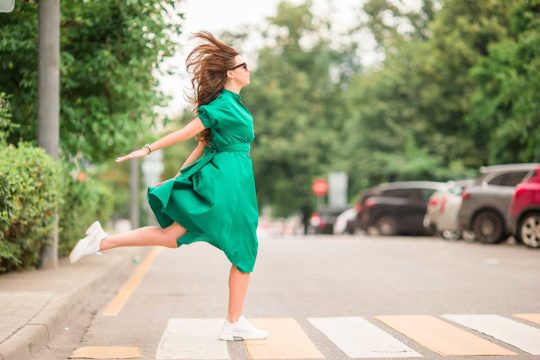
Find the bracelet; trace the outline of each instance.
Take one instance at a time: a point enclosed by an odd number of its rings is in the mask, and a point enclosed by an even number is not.
[[[152,150],[148,144],[144,144],[146,145],[142,146],[148,149],[148,151],[147,155],[149,155],[152,151]]]

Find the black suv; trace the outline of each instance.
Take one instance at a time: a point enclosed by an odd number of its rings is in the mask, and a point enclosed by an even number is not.
[[[422,234],[431,235],[430,229],[424,229],[423,219],[427,209],[427,204],[430,197],[435,191],[443,189],[446,184],[441,182],[421,181],[407,181],[403,182],[385,183],[371,189],[368,196],[363,199],[361,206],[360,218],[358,224],[361,229],[367,232],[371,227],[375,227],[380,235],[413,234],[417,235]]]

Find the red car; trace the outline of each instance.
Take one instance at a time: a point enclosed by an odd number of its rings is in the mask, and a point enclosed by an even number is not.
[[[513,196],[510,211],[511,224],[512,232],[518,241],[522,242],[527,246],[533,248],[540,248],[540,166],[537,166],[524,181],[517,186]]]

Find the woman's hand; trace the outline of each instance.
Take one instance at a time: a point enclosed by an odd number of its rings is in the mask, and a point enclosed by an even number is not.
[[[148,152],[149,151],[145,148],[131,152],[130,154],[120,157],[116,158],[115,162],[121,162],[126,160],[135,158],[139,158],[147,156]]]

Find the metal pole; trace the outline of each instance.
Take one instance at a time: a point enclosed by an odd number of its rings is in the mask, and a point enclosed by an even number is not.
[[[39,5],[39,31],[38,90],[38,144],[48,152],[53,159],[58,159],[59,148],[59,90],[60,86],[59,75],[60,43],[60,0],[40,0]],[[52,269],[58,267],[58,214],[55,210],[53,231],[50,235],[50,246],[43,251],[41,268]]]

